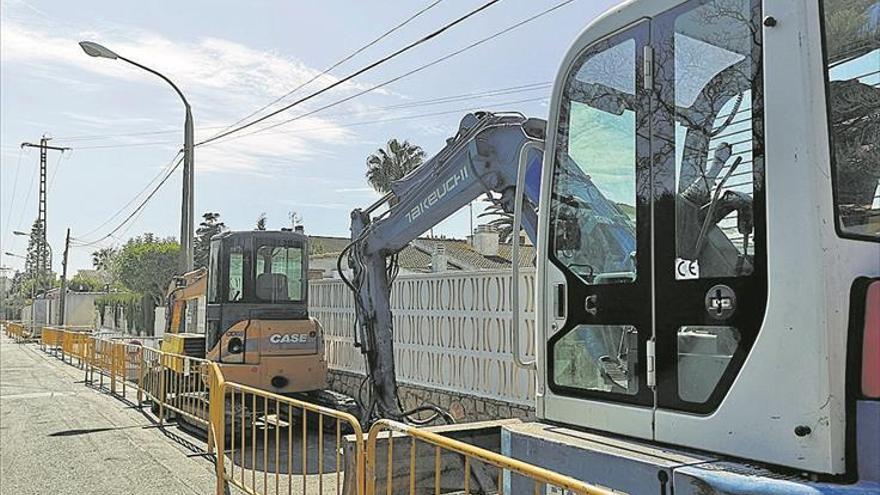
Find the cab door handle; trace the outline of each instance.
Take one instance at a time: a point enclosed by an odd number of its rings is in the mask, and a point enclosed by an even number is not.
[[[566,315],[566,288],[564,283],[556,283],[554,293],[554,299],[555,317],[558,319],[564,319]]]
[[[585,311],[590,314],[594,316],[596,315],[598,310],[597,301],[597,295],[594,294],[586,297],[585,302]]]

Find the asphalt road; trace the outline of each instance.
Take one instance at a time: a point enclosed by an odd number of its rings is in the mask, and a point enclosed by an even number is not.
[[[212,459],[204,455],[205,443],[174,428],[158,428],[149,416],[141,413],[136,407],[84,384],[82,371],[41,352],[37,345],[18,345],[3,335],[0,339],[0,492],[22,494],[199,494],[214,493],[215,485]]]

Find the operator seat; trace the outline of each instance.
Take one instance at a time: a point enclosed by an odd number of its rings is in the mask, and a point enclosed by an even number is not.
[[[288,293],[287,275],[279,273],[260,273],[256,279],[256,295],[258,299],[266,301],[286,301],[290,300]]]

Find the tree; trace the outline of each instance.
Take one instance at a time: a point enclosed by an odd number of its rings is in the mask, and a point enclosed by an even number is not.
[[[487,224],[493,226],[497,230],[499,237],[499,242],[505,243],[510,241],[513,228],[513,213],[505,211],[500,197],[487,196],[486,201],[490,203],[483,212],[478,215],[478,218],[487,217],[495,217]]]
[[[213,236],[221,233],[227,230],[226,226],[220,219],[220,214],[216,212],[207,212],[203,214],[203,220],[196,231],[196,238],[194,244],[194,265],[196,268],[201,267],[207,267],[209,259],[210,249],[210,241]]]
[[[266,230],[266,223],[267,219],[265,211],[258,216],[255,227],[256,230],[260,230],[262,231]]]
[[[109,272],[111,268],[113,258],[116,253],[116,249],[112,247],[108,247],[102,248],[91,253],[93,266],[97,271]]]
[[[39,220],[35,220],[32,226],[27,249],[25,265],[25,270],[27,274],[27,278],[33,282],[37,290],[50,288],[53,285],[54,277],[51,272],[50,258],[48,245],[43,243],[44,238],[43,225]]]
[[[421,147],[412,144],[405,140],[401,142],[392,137],[387,143],[385,149],[381,148],[367,158],[367,168],[366,177],[369,184],[378,192],[383,194],[391,191],[391,184],[422,164],[425,154]]]
[[[136,305],[129,301],[126,307],[128,320],[144,330],[151,331],[153,324],[154,308],[162,304],[167,288],[172,278],[178,273],[177,268],[180,250],[179,244],[172,238],[159,238],[151,233],[146,233],[141,236],[130,239],[119,251],[114,259],[113,270],[115,278],[121,286],[140,298],[142,304]]]
[[[105,283],[100,277],[86,274],[81,272],[73,276],[68,285],[68,287],[71,291],[78,292],[99,292],[103,290]]]
[[[177,274],[177,266],[179,258],[180,246],[173,238],[159,239],[149,232],[141,236],[135,237],[126,242],[117,255],[114,264],[114,273],[119,283],[130,291],[138,293],[150,298],[157,306],[162,304],[167,287],[173,276]]]

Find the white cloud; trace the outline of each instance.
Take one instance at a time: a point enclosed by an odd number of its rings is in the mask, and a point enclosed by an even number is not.
[[[126,64],[94,59],[85,55],[76,43],[86,38],[105,44],[116,52],[166,74],[173,74],[173,80],[184,90],[196,113],[196,128],[210,128],[198,139],[218,131],[210,127],[231,123],[321,72],[295,59],[271,52],[257,50],[232,41],[216,38],[203,38],[193,42],[178,42],[152,32],[128,29],[124,31],[111,29],[98,32],[75,32],[48,25],[38,27],[24,24],[5,16],[3,20],[3,40],[0,59],[6,68],[15,67],[67,85],[74,84],[88,75],[119,79],[133,83],[154,83],[139,70]],[[268,132],[200,148],[197,152],[197,170],[264,175],[270,174],[273,166],[295,163],[320,155],[324,156],[337,145],[353,143],[353,133],[330,118],[311,116],[279,129],[287,132]],[[96,119],[81,115],[67,115],[88,127],[89,131],[118,133],[121,128],[140,130],[168,127],[157,123]],[[332,93],[339,96],[360,90],[367,86],[356,83],[346,83]],[[84,90],[94,89],[96,79],[90,76],[79,89]],[[333,79],[328,75],[312,84],[317,88]],[[117,138],[116,143],[129,143],[135,139]],[[293,111],[277,117],[287,118],[299,112]],[[362,108],[361,104],[352,104],[351,110]]]

